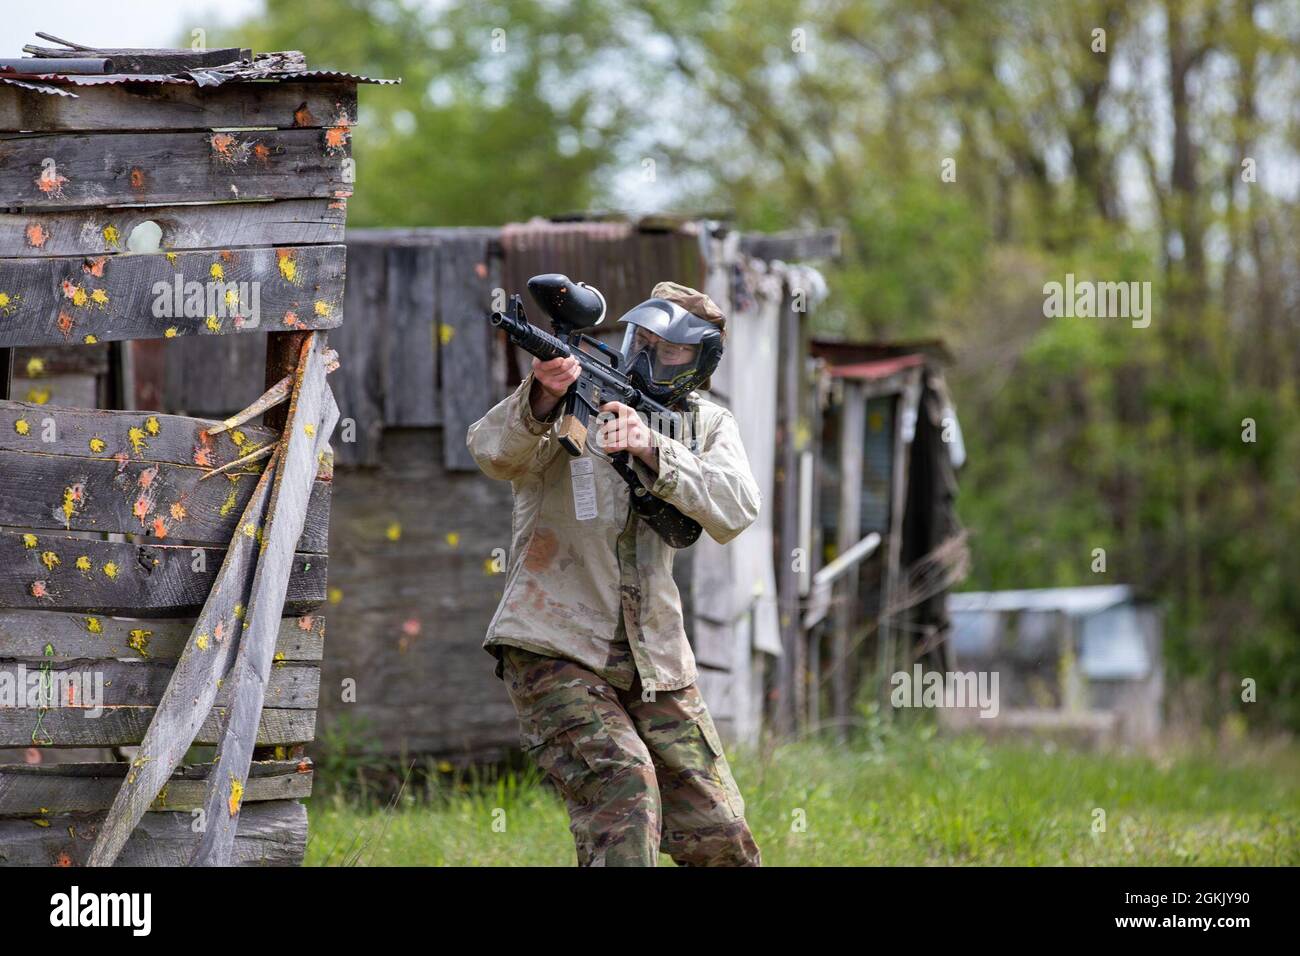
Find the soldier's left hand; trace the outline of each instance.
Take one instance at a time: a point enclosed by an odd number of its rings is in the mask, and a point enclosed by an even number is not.
[[[601,406],[602,420],[597,437],[601,448],[607,453],[611,454],[625,450],[652,467],[657,463],[657,454],[649,428],[633,408],[616,401],[610,401]]]

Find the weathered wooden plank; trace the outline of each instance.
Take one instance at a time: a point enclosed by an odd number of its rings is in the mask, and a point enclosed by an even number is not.
[[[496,400],[492,393],[491,362],[492,331],[486,317],[491,310],[491,290],[488,274],[486,241],[472,238],[463,240],[445,240],[440,243],[438,280],[440,336],[439,365],[439,383],[442,395],[444,459],[449,470],[476,470],[477,466],[465,445],[468,426],[481,417]]]
[[[248,127],[309,128],[356,125],[357,99],[355,83],[287,82],[270,84],[233,83],[214,88],[185,85],[143,84],[123,86],[78,87],[76,98],[45,95],[15,87],[0,87],[0,131],[55,131],[194,130]]]
[[[127,762],[26,765],[0,765],[0,817],[20,815],[46,817],[53,814],[97,812],[107,809],[131,766]],[[310,797],[313,773],[311,760],[304,758],[300,760],[268,760],[253,762],[244,796],[245,803]],[[211,764],[190,764],[177,769],[150,808],[154,811],[187,811],[199,807]]]
[[[122,256],[0,259],[0,314],[0,345],[53,345],[198,335],[214,335],[332,327],[340,324],[344,285],[346,246],[326,245]]]
[[[197,622],[192,618],[140,620],[64,612],[0,609],[0,656],[12,658],[39,658],[56,662],[85,658],[146,659],[157,661],[175,661],[180,655]],[[325,619],[321,614],[309,613],[281,619],[276,648],[276,660],[318,662],[323,654]],[[54,652],[46,659],[46,645]]]
[[[343,419],[335,454],[339,464],[375,466],[379,462],[384,426],[385,362],[390,336],[386,314],[387,279],[386,246],[369,243],[349,245],[344,313],[350,318],[331,334],[332,343],[344,359],[332,382]]]
[[[0,708],[0,747],[30,747],[34,745],[33,735],[40,736],[42,747],[103,747],[140,745],[157,708],[147,706],[106,707],[98,719],[87,719],[84,711],[56,707],[39,714],[28,708]],[[314,737],[315,712],[310,710],[263,708],[256,742],[260,746],[286,745],[311,741]],[[214,708],[204,718],[194,739],[195,744],[215,744],[219,741],[225,712],[224,708]]]
[[[76,815],[60,815],[45,819],[49,826],[38,826],[25,819],[0,819],[0,864],[11,866],[85,866],[102,825],[103,813],[87,817]],[[253,804],[241,820],[230,863],[241,866],[299,866],[304,858],[307,835],[307,811],[303,803],[293,800]],[[121,853],[118,863],[124,866],[184,866],[197,840],[190,812],[148,813]]]
[[[210,437],[206,430],[220,423],[215,420],[139,411],[119,411],[0,401],[0,451],[23,451],[57,455],[100,457],[120,463],[127,460],[188,464],[215,469],[234,461],[253,449],[267,444],[279,438],[278,430],[247,424],[236,430]]]
[[[90,865],[109,866],[115,861],[135,828],[193,742],[205,715],[210,712],[242,637],[242,626],[258,559],[258,547],[251,537],[235,537],[206,599],[198,620],[156,708],[135,760],[139,771],[127,776],[115,797],[89,859]],[[240,520],[261,528],[270,502],[274,473],[282,458],[282,438],[246,507]]]
[[[0,193],[8,205],[25,209],[91,207],[128,203],[222,202],[234,199],[341,198],[352,193],[344,162],[350,155],[350,133],[344,126],[325,129],[202,132],[114,133],[0,133]]]
[[[93,612],[123,616],[158,617],[192,614],[205,603],[227,549],[195,546],[139,545],[58,535],[1,531],[0,536],[0,607]],[[287,603],[290,613],[304,613],[325,600],[327,555],[299,554],[295,556]],[[234,540],[254,543],[255,539],[241,534]]]
[[[92,712],[99,706],[158,705],[175,668],[176,661],[86,659],[52,662],[43,670],[46,661],[38,657],[20,660],[0,659],[0,700],[8,704],[7,697],[25,705],[32,702],[29,691],[37,693],[43,685],[53,697],[52,706],[81,710],[90,719],[94,719]],[[266,698],[274,708],[316,709],[318,701],[320,673],[317,665],[283,662],[271,668]],[[216,706],[229,707],[230,687],[224,683],[216,696]],[[149,627],[141,621],[140,640],[147,641],[150,635]]]
[[[438,248],[431,244],[395,244],[387,249],[387,320],[389,324],[384,400],[386,425],[400,427],[431,427],[440,421],[437,385],[437,310]]]
[[[266,522],[265,545],[260,556],[250,598],[248,619],[227,684],[231,694],[230,714],[223,732],[205,803],[207,824],[192,862],[199,865],[228,865],[231,859],[243,785],[252,759],[260,713],[266,701],[272,701],[273,650],[288,580],[291,574],[294,544],[301,535],[316,467],[317,447],[331,435],[340,414],[326,381],[326,336],[314,332],[302,346],[294,390],[290,400],[281,447],[283,459],[277,469]]]
[[[159,228],[158,249],[164,252],[251,247],[338,243],[344,241],[347,199],[339,198],[104,208],[65,210],[33,210],[26,214],[0,213],[0,252],[9,257],[95,256],[150,251],[154,247],[146,242],[151,231],[147,225],[137,235],[136,243],[145,243],[144,248],[133,248],[132,237],[138,227],[151,222]]]
[[[257,480],[255,473],[234,471],[204,480],[206,469],[191,465],[42,454],[41,452],[0,452],[0,525],[16,528],[131,533],[158,540],[176,539],[203,544],[225,544],[240,530],[239,519]],[[330,482],[317,480],[311,491],[309,511],[299,551],[320,554],[328,549]],[[256,469],[263,461],[247,466]]]

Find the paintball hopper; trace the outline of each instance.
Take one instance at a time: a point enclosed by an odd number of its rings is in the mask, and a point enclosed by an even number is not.
[[[527,286],[533,299],[549,318],[556,333],[564,336],[575,329],[597,326],[605,319],[606,305],[603,295],[596,289],[582,282],[576,282],[561,274],[543,274],[528,279]]]

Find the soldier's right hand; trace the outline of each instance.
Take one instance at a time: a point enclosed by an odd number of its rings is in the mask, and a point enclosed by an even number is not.
[[[578,360],[570,356],[543,361],[533,357],[532,366],[534,376],[545,392],[555,399],[563,397],[570,387],[580,376],[581,370]]]

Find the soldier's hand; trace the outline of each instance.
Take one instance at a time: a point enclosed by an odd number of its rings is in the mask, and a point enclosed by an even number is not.
[[[543,361],[533,357],[532,367],[535,378],[546,393],[556,400],[563,397],[573,383],[580,377],[581,369],[578,360],[570,356]]]
[[[657,450],[653,444],[650,429],[633,408],[619,402],[611,401],[601,406],[601,424],[598,434],[598,441],[605,452],[611,454],[621,451],[627,451],[652,467],[657,467]]]

